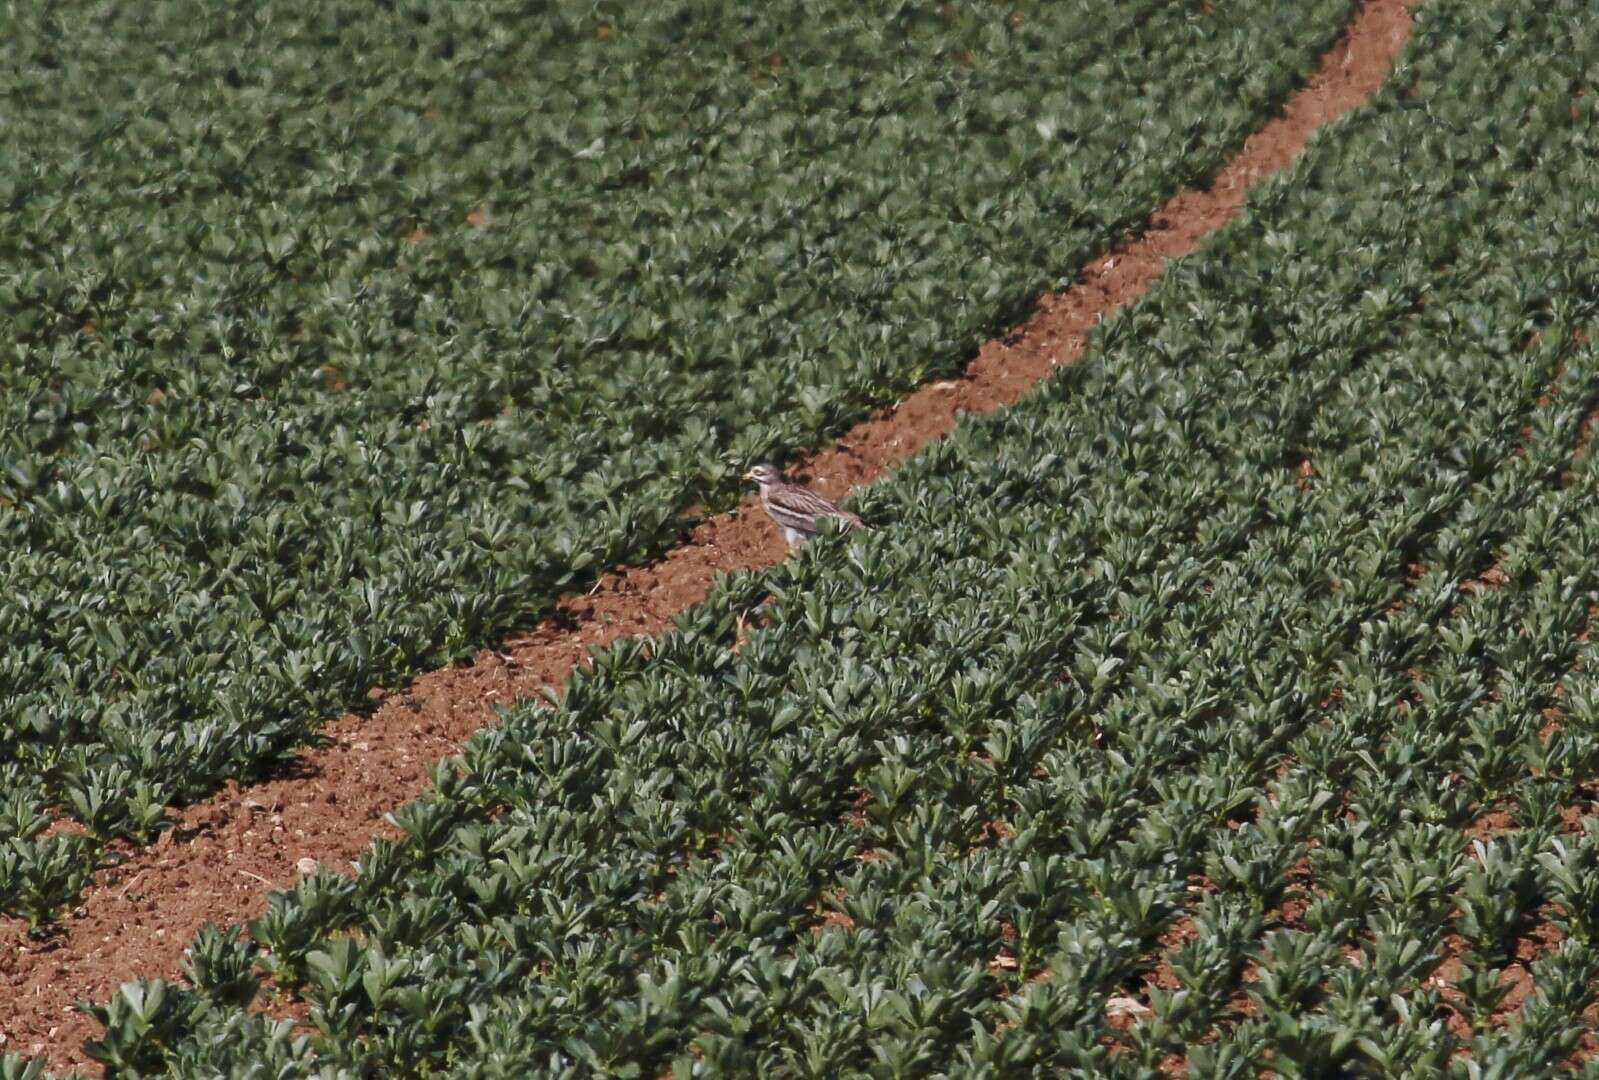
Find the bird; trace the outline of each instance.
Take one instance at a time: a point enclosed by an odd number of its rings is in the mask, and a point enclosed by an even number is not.
[[[839,521],[848,529],[863,529],[867,528],[858,516],[805,488],[785,481],[781,472],[772,465],[755,465],[742,477],[757,483],[763,508],[771,519],[779,526],[790,548],[802,543],[820,531],[822,519],[829,518]]]

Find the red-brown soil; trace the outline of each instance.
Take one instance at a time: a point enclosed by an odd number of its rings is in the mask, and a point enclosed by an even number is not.
[[[54,1068],[93,1068],[80,1049],[98,1026],[72,1008],[75,999],[106,1000],[121,982],[137,976],[175,978],[183,948],[204,921],[233,922],[259,914],[269,889],[290,885],[305,859],[343,868],[384,825],[381,817],[422,792],[428,763],[451,753],[470,732],[496,719],[491,708],[557,685],[592,645],[663,630],[675,614],[702,599],[715,572],[772,565],[786,556],[784,545],[752,500],[736,511],[699,524],[656,564],[607,574],[589,594],[562,600],[555,615],[503,645],[509,661],[486,649],[473,662],[426,674],[403,690],[373,692],[374,710],[343,716],[327,725],[328,747],[305,750],[289,773],[245,788],[234,785],[181,813],[177,827],[98,875],[79,906],[43,940],[31,939],[20,922],[0,919],[0,1049],[45,1055]],[[984,413],[1015,401],[1055,366],[1077,359],[1100,319],[1146,292],[1169,259],[1185,254],[1235,215],[1251,185],[1292,161],[1315,129],[1360,104],[1381,84],[1411,30],[1407,0],[1368,0],[1285,113],[1256,133],[1206,190],[1183,191],[1155,213],[1145,233],[1089,266],[1073,289],[1041,299],[1033,316],[1003,340],[985,344],[960,379],[931,383],[851,430],[837,445],[813,455],[797,472],[829,496],[868,480],[950,430],[960,412]]]

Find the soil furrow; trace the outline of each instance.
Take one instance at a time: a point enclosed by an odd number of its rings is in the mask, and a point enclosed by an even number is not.
[[[715,572],[769,566],[785,557],[784,545],[753,499],[733,512],[698,524],[659,562],[607,574],[588,595],[569,597],[542,624],[465,664],[426,674],[401,691],[373,690],[374,710],[343,716],[326,726],[327,746],[302,752],[292,770],[247,788],[231,784],[212,799],[187,808],[159,841],[100,872],[79,907],[41,939],[30,938],[20,920],[0,920],[0,1049],[45,1055],[55,1068],[90,1066],[80,1047],[98,1028],[72,1006],[77,999],[105,1000],[127,978],[175,975],[184,948],[202,923],[230,923],[258,915],[270,888],[287,887],[310,861],[344,869],[372,837],[389,829],[381,818],[423,791],[428,763],[452,753],[472,731],[495,720],[494,708],[559,684],[591,646],[666,629],[674,615],[703,598]],[[1054,367],[1079,357],[1099,320],[1147,291],[1168,260],[1183,255],[1235,216],[1252,184],[1289,164],[1315,129],[1359,105],[1380,85],[1411,31],[1407,0],[1366,0],[1340,40],[1324,55],[1315,75],[1278,117],[1256,132],[1207,189],[1181,192],[1155,213],[1143,234],[1089,266],[1073,289],[1041,299],[1034,314],[1011,334],[982,347],[961,378],[930,383],[859,426],[795,470],[832,497],[868,480],[950,430],[961,412],[985,413],[1016,400]]]

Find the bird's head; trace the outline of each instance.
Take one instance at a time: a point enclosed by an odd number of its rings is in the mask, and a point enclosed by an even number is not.
[[[754,482],[762,488],[781,482],[781,473],[774,466],[764,464],[754,466],[745,473],[743,478]]]

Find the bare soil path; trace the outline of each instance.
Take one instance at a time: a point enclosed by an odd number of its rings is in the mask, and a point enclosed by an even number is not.
[[[677,613],[702,599],[715,572],[774,565],[786,555],[783,543],[752,499],[732,513],[704,521],[658,563],[607,574],[590,594],[562,600],[555,615],[503,646],[509,662],[487,649],[469,663],[425,674],[404,690],[372,692],[377,707],[365,714],[348,714],[327,725],[328,747],[304,751],[290,772],[245,788],[231,784],[212,799],[187,808],[159,841],[98,874],[79,907],[42,940],[30,939],[21,921],[0,919],[0,1049],[46,1056],[53,1068],[93,1068],[80,1047],[99,1027],[72,1007],[79,997],[102,1002],[130,977],[175,977],[184,947],[203,922],[231,923],[258,915],[270,889],[289,886],[307,859],[341,868],[386,827],[381,818],[424,790],[427,764],[453,752],[470,732],[495,720],[493,708],[559,684],[594,644],[662,631]],[[951,429],[960,412],[986,413],[1018,399],[1053,368],[1081,356],[1089,334],[1102,318],[1145,293],[1169,259],[1183,255],[1235,216],[1252,184],[1289,164],[1317,128],[1361,104],[1381,84],[1410,34],[1409,0],[1366,0],[1340,40],[1324,55],[1315,75],[1278,117],[1252,136],[1207,189],[1181,192],[1155,213],[1143,234],[1089,266],[1073,289],[1041,299],[1033,316],[1005,338],[985,344],[960,379],[931,383],[851,430],[837,445],[814,454],[798,472],[832,497],[877,475]]]

